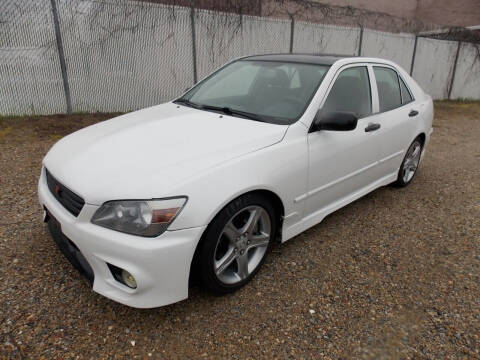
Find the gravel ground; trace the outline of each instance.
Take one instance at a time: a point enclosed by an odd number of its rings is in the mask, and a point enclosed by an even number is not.
[[[133,309],[113,302],[91,291],[89,285],[59,253],[41,221],[41,213],[37,203],[36,186],[42,157],[57,139],[77,129],[112,116],[106,114],[15,118],[0,119],[0,358],[134,358],[183,359],[190,358],[269,359],[356,358],[399,359],[480,358],[480,103],[456,103],[442,102],[436,104],[435,130],[425,158],[412,185],[406,189],[382,188],[327,217],[325,221],[285,244],[274,247],[263,268],[250,284],[236,293],[216,298],[194,287],[188,300],[167,307],[145,310]]]

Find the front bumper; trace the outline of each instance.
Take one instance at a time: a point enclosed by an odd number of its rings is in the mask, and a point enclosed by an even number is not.
[[[53,197],[47,186],[43,169],[39,183],[38,192],[40,204],[57,220],[61,227],[61,231],[78,249],[86,260],[93,271],[93,290],[98,293],[113,300],[129,306],[140,308],[150,308],[170,304],[187,298],[190,268],[194,252],[205,227],[199,227],[165,232],[157,238],[144,238],[126,234],[100,227],[91,223],[90,219],[98,208],[96,205],[86,204],[77,218],[72,215]],[[137,288],[131,289],[114,278],[107,264],[126,270],[136,278]]]

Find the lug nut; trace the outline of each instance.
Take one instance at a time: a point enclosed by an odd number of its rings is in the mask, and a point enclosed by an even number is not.
[[[237,252],[239,250],[236,248],[235,247],[234,252]]]
[[[244,254],[244,250],[241,250],[240,254],[243,255]]]

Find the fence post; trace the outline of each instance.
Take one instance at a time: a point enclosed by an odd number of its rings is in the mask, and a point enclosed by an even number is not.
[[[452,74],[448,91],[448,99],[451,99],[451,95],[453,87],[455,76],[457,65],[459,54],[460,49],[461,45],[461,41],[458,41],[457,49],[453,67]]]
[[[410,69],[410,76],[412,76],[413,72],[414,65],[416,54],[418,38],[418,35],[415,35],[414,45],[412,57]]]
[[[363,25],[360,29],[359,41],[358,52],[358,56],[361,56],[362,46],[363,38],[363,34],[364,30]]]
[[[196,39],[195,18],[195,7],[194,0],[191,0],[190,17],[191,26],[192,38],[192,46],[193,68],[193,73],[194,83],[197,83],[198,79],[197,70],[197,62],[196,43]]]
[[[51,0],[51,4],[53,16],[54,27],[55,31],[56,41],[58,51],[60,64],[62,75],[64,89],[66,101],[67,113],[72,113],[72,107],[70,90],[69,85],[65,59],[61,34],[59,23],[59,19],[56,4],[56,0]]]
[[[290,53],[293,53],[294,34],[294,28],[295,24],[294,17],[290,12],[289,15],[291,19],[290,36]]]

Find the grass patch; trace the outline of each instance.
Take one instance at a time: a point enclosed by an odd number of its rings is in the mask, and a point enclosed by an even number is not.
[[[434,104],[437,105],[480,105],[480,100],[468,99],[456,99],[454,100],[434,100]]]
[[[124,114],[124,112],[112,112],[114,113],[104,112],[76,112],[69,114],[64,113],[54,114],[46,114],[48,115],[40,114],[8,115],[4,114],[0,114],[0,121],[5,120],[19,120],[30,119],[34,120],[44,118],[50,118],[54,117],[59,119],[64,118],[68,118],[76,116],[76,117],[81,116],[91,117],[92,116],[98,116],[102,117],[107,116],[115,117]]]
[[[51,134],[50,137],[51,140],[56,141],[60,140],[63,136],[58,134]]]
[[[3,129],[0,129],[0,138],[3,138],[4,137],[12,131],[12,127],[10,126],[7,127]]]

